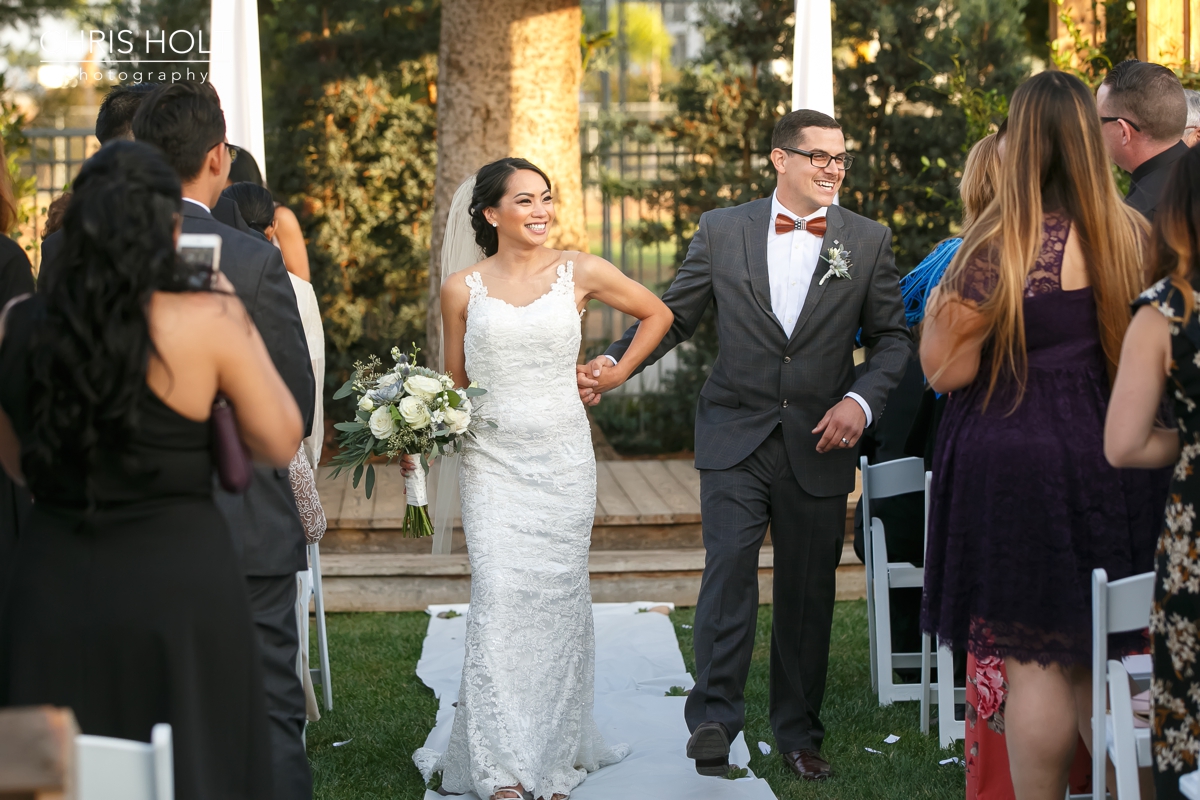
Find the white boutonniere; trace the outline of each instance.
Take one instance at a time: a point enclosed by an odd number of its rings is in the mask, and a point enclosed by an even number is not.
[[[831,277],[850,280],[849,271],[852,265],[849,259],[850,252],[846,250],[835,240],[835,247],[829,248],[826,255],[820,257],[829,264],[829,268],[818,284],[823,285]]]

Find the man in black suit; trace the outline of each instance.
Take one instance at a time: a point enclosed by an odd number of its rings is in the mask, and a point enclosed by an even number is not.
[[[1182,142],[1188,115],[1187,101],[1179,78],[1169,69],[1157,64],[1128,60],[1117,65],[1109,72],[1097,93],[1097,102],[1106,146],[1113,162],[1131,175],[1133,181],[1125,201],[1152,221],[1160,198],[1177,161],[1187,152],[1187,145]]]
[[[216,92],[206,84],[180,83],[163,85],[143,101],[132,123],[135,139],[159,146],[182,180],[184,233],[218,234],[222,240],[220,268],[230,280],[262,336],[274,364],[294,396],[305,419],[305,431],[311,430],[315,392],[314,378],[295,295],[278,250],[263,239],[249,236],[217,221],[210,212],[225,185],[230,166],[224,116]],[[299,640],[295,613],[297,572],[307,568],[304,532],[286,470],[256,466],[253,482],[243,496],[216,490],[217,500],[242,554],[252,610],[259,636],[271,729],[275,798],[291,800],[312,797],[311,777],[304,747],[305,697],[296,669]]]
[[[95,135],[101,146],[114,139],[133,139],[132,121],[143,99],[159,86],[150,82],[124,86],[118,86],[111,90],[102,103],[96,121]],[[41,259],[37,282],[38,288],[44,292],[56,272],[56,259],[62,247],[62,231],[55,231],[43,240],[41,248]],[[212,214],[217,220],[248,234],[259,235],[245,223],[236,204],[228,198],[222,198],[212,210]]]

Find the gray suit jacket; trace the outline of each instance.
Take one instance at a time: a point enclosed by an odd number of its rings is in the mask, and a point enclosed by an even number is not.
[[[275,366],[300,407],[306,432],[312,427],[315,387],[307,345],[294,293],[278,249],[262,239],[249,236],[215,220],[211,214],[192,202],[183,202],[184,233],[215,233],[222,237],[220,268],[228,277],[258,329]],[[245,573],[250,576],[280,576],[307,568],[304,531],[292,492],[288,470],[255,465],[253,483],[243,495],[230,494],[216,487],[216,500],[241,551]]]
[[[803,490],[818,497],[850,493],[855,485],[856,448],[839,449],[820,455],[815,449],[820,437],[810,433],[827,411],[852,390],[867,401],[877,421],[884,412],[885,399],[904,373],[913,346],[905,318],[888,228],[836,206],[830,207],[822,254],[837,243],[850,253],[850,280],[833,278],[819,284],[826,271],[824,260],[816,268],[806,299],[790,338],[771,311],[767,256],[768,226],[772,224],[770,197],[735,207],[705,212],[687,254],[663,300],[676,316],[671,329],[641,369],[691,337],[709,304],[715,305],[720,352],[698,400],[695,432],[696,468],[720,470],[735,466],[757,448],[777,425],[782,424],[789,460]],[[858,329],[869,352],[867,369],[856,379],[853,358]],[[617,360],[625,353],[637,329],[637,323],[606,351]]]

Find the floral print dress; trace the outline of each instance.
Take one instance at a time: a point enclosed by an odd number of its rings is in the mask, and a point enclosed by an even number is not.
[[[1200,752],[1200,636],[1200,546],[1197,535],[1196,508],[1200,501],[1200,481],[1194,465],[1200,455],[1200,328],[1200,293],[1189,287],[1196,302],[1191,316],[1185,315],[1184,295],[1166,279],[1149,288],[1134,304],[1134,310],[1149,304],[1169,319],[1172,355],[1167,391],[1173,398],[1181,450],[1172,478],[1155,559],[1156,584],[1150,622],[1153,656],[1153,677],[1151,691],[1154,712],[1151,727],[1157,798],[1179,798],[1178,779],[1183,774],[1197,769]]]

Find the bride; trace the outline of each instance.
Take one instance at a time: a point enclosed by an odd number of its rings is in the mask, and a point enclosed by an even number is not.
[[[652,352],[672,324],[673,316],[660,299],[605,260],[585,253],[557,251],[544,246],[555,215],[549,180],[541,169],[522,159],[508,158],[486,165],[455,194],[442,259],[475,265],[445,277],[441,297],[444,332],[444,365],[460,387],[474,381],[487,390],[479,414],[496,424],[467,443],[459,469],[462,517],[472,571],[462,681],[449,744],[444,754],[421,748],[412,757],[425,776],[441,772],[443,791],[499,800],[564,800],[589,772],[624,758],[629,748],[606,744],[593,720],[594,638],[587,556],[595,507],[596,471],[588,420],[575,383],[583,307],[593,298],[642,321],[638,332],[622,361],[597,379],[598,394],[615,389]]]

